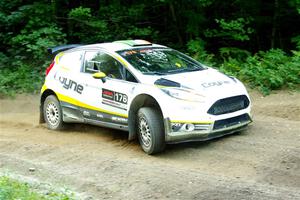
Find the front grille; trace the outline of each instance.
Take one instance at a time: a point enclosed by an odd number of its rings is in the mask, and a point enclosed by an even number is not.
[[[230,98],[221,99],[215,102],[210,108],[207,113],[214,115],[219,115],[233,112],[244,109],[248,107],[250,102],[249,101],[248,97],[245,95],[238,95],[240,96],[228,97]]]
[[[242,115],[241,115],[234,117],[226,119],[220,120],[215,121],[213,129],[215,130],[225,128],[239,124],[246,122],[252,121],[251,120],[248,114],[244,114]]]

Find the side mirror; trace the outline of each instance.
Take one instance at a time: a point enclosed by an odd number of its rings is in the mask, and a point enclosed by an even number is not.
[[[104,84],[105,80],[106,74],[102,72],[96,72],[98,73],[94,73],[93,76],[92,74],[93,78],[97,79],[101,79]]]

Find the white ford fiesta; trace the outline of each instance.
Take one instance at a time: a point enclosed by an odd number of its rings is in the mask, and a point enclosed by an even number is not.
[[[49,129],[59,130],[64,128],[65,123],[85,123],[123,130],[129,132],[129,141],[138,138],[143,150],[149,155],[163,151],[166,143],[174,143],[192,141],[203,141],[233,133],[245,128],[251,121],[249,96],[243,84],[235,78],[223,74],[214,69],[210,68],[175,50],[167,47],[142,40],[124,40],[110,43],[87,45],[69,45],[61,46],[50,49],[52,53],[58,53],[49,67],[47,68],[45,82],[41,89],[40,110],[40,123],[46,122]]]

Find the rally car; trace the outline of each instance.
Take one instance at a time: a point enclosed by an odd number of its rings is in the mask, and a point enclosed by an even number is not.
[[[123,130],[129,132],[128,140],[138,139],[143,150],[149,155],[163,151],[166,143],[174,143],[192,141],[202,141],[219,137],[239,131],[245,127],[251,122],[250,107],[250,98],[243,84],[235,78],[221,73],[215,69],[206,66],[180,52],[162,45],[155,44],[142,40],[123,40],[109,43],[86,45],[69,45],[61,46],[50,49],[51,53],[57,53],[51,65],[47,68],[45,82],[41,89],[40,108],[40,123],[46,122],[49,129],[59,130],[64,128],[65,123],[85,123]]]

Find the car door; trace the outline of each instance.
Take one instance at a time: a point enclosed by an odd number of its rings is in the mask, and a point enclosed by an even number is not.
[[[83,122],[83,118],[78,105],[78,99],[81,98],[84,87],[78,80],[79,80],[78,76],[82,65],[84,52],[79,50],[74,51],[70,51],[63,53],[57,57],[55,61],[58,65],[55,73],[53,79],[51,79],[51,85],[54,89],[57,96],[60,101],[63,113],[63,120],[66,122]]]
[[[128,75],[129,73],[122,64],[111,55],[106,52],[97,50],[91,50],[85,52],[81,75],[81,81],[84,86],[83,94],[80,101],[83,102],[82,107],[82,113],[87,123],[90,123],[125,130],[128,128],[127,121],[129,105],[128,103],[132,96],[132,92],[136,86],[137,82],[132,76]],[[102,79],[97,79],[92,76],[97,72],[104,72],[107,76]],[[126,81],[126,77],[130,77],[130,80]]]

